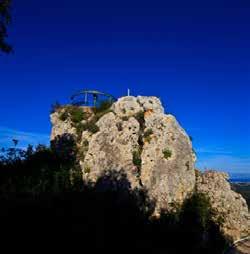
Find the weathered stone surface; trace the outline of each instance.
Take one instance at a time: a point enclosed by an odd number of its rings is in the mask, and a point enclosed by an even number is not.
[[[225,220],[222,226],[223,232],[234,240],[240,238],[249,232],[249,218],[248,209],[245,200],[238,194],[231,190],[225,174],[212,172],[195,175],[194,164],[196,159],[190,139],[173,115],[166,115],[159,99],[155,97],[145,97],[141,96],[135,97],[129,96],[121,98],[111,106],[112,112],[105,113],[95,124],[100,128],[96,133],[86,130],[79,134],[70,120],[62,121],[58,112],[51,115],[52,129],[51,140],[64,134],[71,134],[76,137],[77,145],[79,149],[79,158],[85,179],[94,182],[108,170],[125,173],[132,188],[146,188],[149,196],[156,204],[155,215],[159,215],[161,210],[173,211],[177,204],[181,205],[188,196],[196,189],[200,192],[205,193],[210,197],[213,208],[215,212],[213,220],[218,221],[222,216]],[[85,119],[83,123],[94,120],[92,111],[89,120]],[[135,151],[138,157],[134,158]]]
[[[142,111],[152,110],[155,113],[163,113],[164,111],[160,101],[157,97],[150,97],[140,96],[136,97],[130,96],[125,97],[119,98],[117,102],[113,104],[112,108],[116,115],[120,117],[126,117],[132,116]]]
[[[248,237],[248,238],[241,241],[237,243],[224,254],[249,254],[250,252],[250,237]]]
[[[50,119],[51,119],[52,127],[51,136],[51,140],[54,140],[57,136],[61,136],[64,134],[70,134],[74,136],[76,136],[76,130],[72,125],[71,121],[68,119],[65,121],[61,121],[60,118],[60,113],[58,112],[54,112],[56,113],[51,114]]]
[[[214,216],[214,220],[216,221],[220,220],[222,223],[221,228],[225,235],[233,240],[237,240],[242,238],[246,236],[250,233],[250,219],[246,202],[241,195],[231,190],[231,187],[228,181],[229,177],[227,174],[219,172],[212,171],[208,171],[202,174],[197,174],[197,192],[205,193],[209,196],[212,207],[215,213]]]
[[[143,111],[145,111],[152,110],[154,113],[159,114],[164,113],[164,109],[159,98],[155,97],[142,96],[138,96],[137,99],[138,102],[141,107],[142,107]]]
[[[155,114],[150,111],[145,113],[145,120],[146,130],[151,129],[152,133],[150,142],[146,142],[143,148],[141,178],[143,185],[151,191],[149,193],[152,198],[156,200],[158,211],[162,209],[171,210],[173,205],[180,204],[184,201],[188,194],[193,192],[195,185],[195,178],[194,163],[192,145],[189,138],[185,132],[180,126],[176,120],[172,115]],[[170,158],[164,158],[163,151],[168,149],[171,154]]]
[[[112,112],[107,114],[100,119],[97,124],[101,130],[97,134],[93,135],[90,141],[89,145],[89,149],[85,158],[83,165],[84,168],[88,168],[89,173],[87,175],[88,179],[95,181],[102,175],[104,171],[112,170],[125,172],[133,188],[139,186],[139,182],[137,176],[137,171],[133,163],[133,151],[138,145],[139,123],[132,117],[127,121],[122,121]]]

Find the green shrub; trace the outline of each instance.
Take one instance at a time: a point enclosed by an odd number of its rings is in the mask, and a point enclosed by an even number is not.
[[[139,123],[140,124],[140,128],[143,130],[145,128],[145,124],[144,111],[142,111],[138,112],[135,116],[135,117]]]
[[[93,121],[89,121],[84,124],[81,125],[82,131],[88,131],[94,134],[98,132],[99,132],[100,129],[99,128],[96,124],[96,122],[92,120]]]
[[[97,106],[94,110],[95,114],[102,113],[108,111],[111,107],[113,103],[110,101],[102,101],[99,106]]]
[[[91,172],[91,168],[89,166],[85,166],[84,169],[84,173],[89,174]]]
[[[89,142],[86,138],[83,142],[83,146],[86,147],[90,146],[89,145]]]
[[[135,151],[133,153],[133,164],[139,168],[141,168],[141,162],[142,164],[141,155],[141,151],[139,150]]]
[[[186,200],[183,206],[181,216],[184,222],[185,223],[189,223],[198,226],[202,227],[203,230],[206,230],[208,225],[210,221],[212,211],[210,203],[208,196],[202,193],[194,193],[190,198]]]
[[[84,124],[83,123],[79,123],[75,125],[77,135],[78,139],[78,141],[80,141],[82,134],[82,133],[85,129]]]
[[[59,119],[62,121],[66,121],[67,120],[69,116],[67,111],[62,111],[59,116]]]
[[[163,154],[165,159],[167,159],[171,157],[172,155],[172,151],[168,149],[164,149],[166,150],[163,150]]]
[[[70,106],[69,112],[71,120],[74,123],[78,123],[86,119],[86,116],[82,108],[73,106],[71,108]]]
[[[82,108],[75,106],[66,106],[60,113],[59,118],[61,121],[65,121],[65,120],[69,119],[75,124],[77,124],[81,122],[82,121],[87,119],[87,117],[85,113]]]
[[[149,129],[146,131],[145,130],[144,137],[145,141],[150,142],[151,140],[151,135],[153,134],[153,130],[151,128]]]

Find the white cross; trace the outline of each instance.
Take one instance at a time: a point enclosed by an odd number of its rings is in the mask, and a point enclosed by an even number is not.
[[[128,96],[130,96],[130,89],[128,89]]]

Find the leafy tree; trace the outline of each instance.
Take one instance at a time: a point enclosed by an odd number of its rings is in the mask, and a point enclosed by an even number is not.
[[[4,52],[5,53],[9,53],[12,51],[12,47],[6,42],[6,38],[8,37],[7,28],[11,20],[10,11],[11,0],[0,0],[0,51]]]

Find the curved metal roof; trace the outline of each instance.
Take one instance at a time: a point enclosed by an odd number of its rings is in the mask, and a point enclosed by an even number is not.
[[[117,99],[113,96],[109,94],[105,93],[95,90],[81,90],[75,94],[71,96],[71,99],[73,99],[78,96],[82,94],[84,95],[86,94],[90,94],[95,95],[93,94],[99,95],[103,95],[105,96],[113,99],[115,100]]]
[[[74,100],[78,97],[82,95],[86,97],[84,98],[81,98],[80,101],[76,102],[72,102],[75,104],[80,105],[82,104],[87,105],[89,101],[89,99],[87,97],[88,95],[92,95],[94,97],[93,101],[94,105],[95,107],[95,105],[98,100],[98,95],[103,96],[112,101],[116,101],[116,98],[113,96],[109,94],[105,93],[95,90],[81,90],[71,96],[71,100],[73,101]]]

